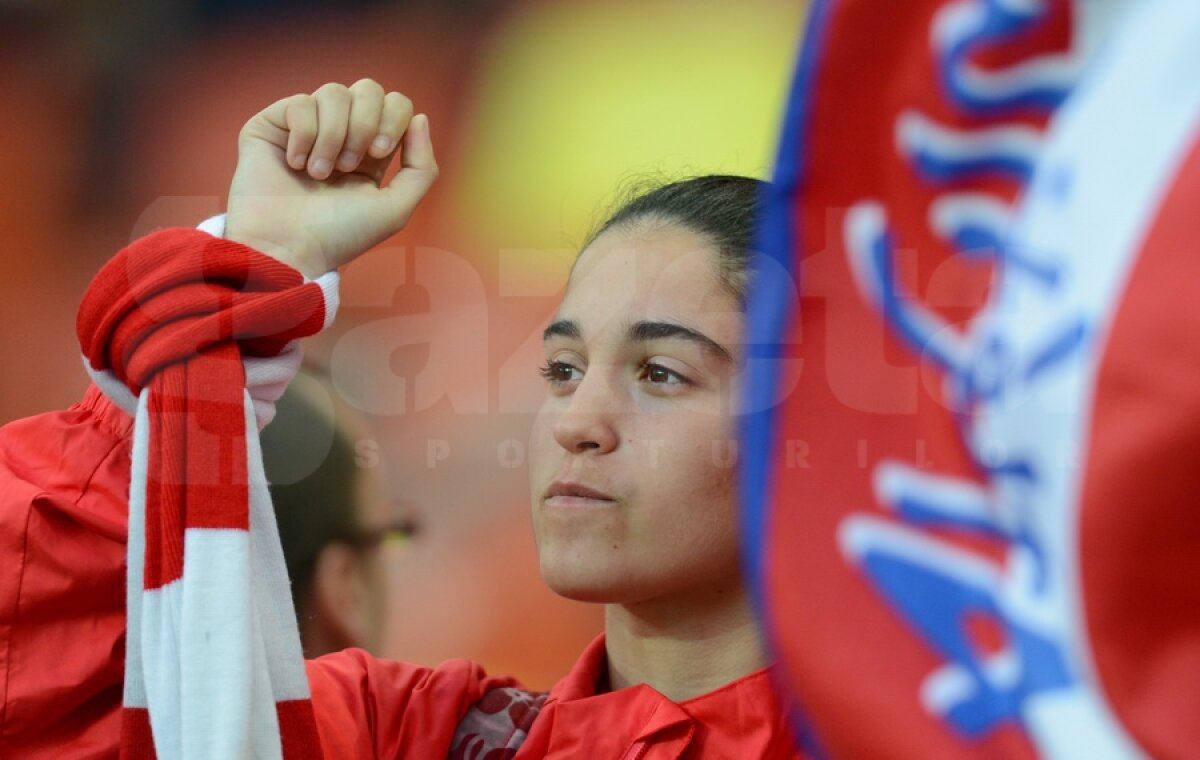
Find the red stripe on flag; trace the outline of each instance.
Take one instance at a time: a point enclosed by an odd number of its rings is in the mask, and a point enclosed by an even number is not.
[[[1196,144],[1179,172],[1138,255],[1119,305],[1099,369],[1080,516],[1082,593],[1097,672],[1116,713],[1151,757],[1193,757],[1200,746],[1200,724],[1195,719],[1200,693],[1200,647],[1196,647],[1196,631],[1200,630],[1200,519],[1196,515],[1196,496],[1200,491],[1200,341],[1200,234],[1195,217],[1200,205],[1200,145]]]

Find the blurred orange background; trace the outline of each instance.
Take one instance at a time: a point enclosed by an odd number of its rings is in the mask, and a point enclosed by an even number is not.
[[[87,387],[73,331],[76,304],[95,269],[129,240],[161,226],[193,225],[220,210],[236,158],[236,132],[251,115],[279,97],[368,76],[407,94],[430,118],[443,178],[407,229],[344,273],[339,323],[309,344],[307,353],[329,369],[338,392],[367,415],[375,438],[362,442],[366,465],[386,467],[398,505],[417,514],[422,533],[403,547],[387,547],[391,590],[384,655],[425,664],[462,656],[545,689],[563,674],[602,625],[600,609],[556,598],[541,584],[530,527],[523,455],[530,416],[540,397],[540,330],[553,312],[576,248],[624,182],[648,174],[669,177],[716,171],[768,176],[806,3],[777,0],[467,0],[321,3],[217,0],[133,0],[123,3],[0,0],[0,231],[0,422],[71,404]]]

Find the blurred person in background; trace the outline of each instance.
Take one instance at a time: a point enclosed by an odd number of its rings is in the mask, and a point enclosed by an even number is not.
[[[305,365],[276,405],[276,418],[260,434],[264,464],[285,557],[304,653],[308,659],[355,646],[379,655],[386,609],[390,595],[384,557],[385,546],[402,544],[414,534],[413,519],[396,515],[376,447],[359,413],[343,400],[319,369]]]

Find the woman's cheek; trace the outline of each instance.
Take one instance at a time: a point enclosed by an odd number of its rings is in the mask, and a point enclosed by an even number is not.
[[[535,487],[548,485],[544,474],[546,469],[552,466],[552,456],[553,448],[557,445],[553,439],[550,415],[543,409],[536,414],[531,428],[529,440],[529,460],[528,465],[531,486],[535,488],[533,496],[540,495]]]

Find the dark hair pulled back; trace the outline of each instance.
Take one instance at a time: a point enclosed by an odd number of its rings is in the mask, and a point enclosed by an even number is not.
[[[733,175],[704,175],[663,184],[623,202],[588,239],[588,245],[605,232],[615,228],[630,227],[650,221],[676,224],[708,239],[717,251],[718,279],[744,310],[749,277],[750,247],[753,239],[760,199],[767,183],[748,177]]]

